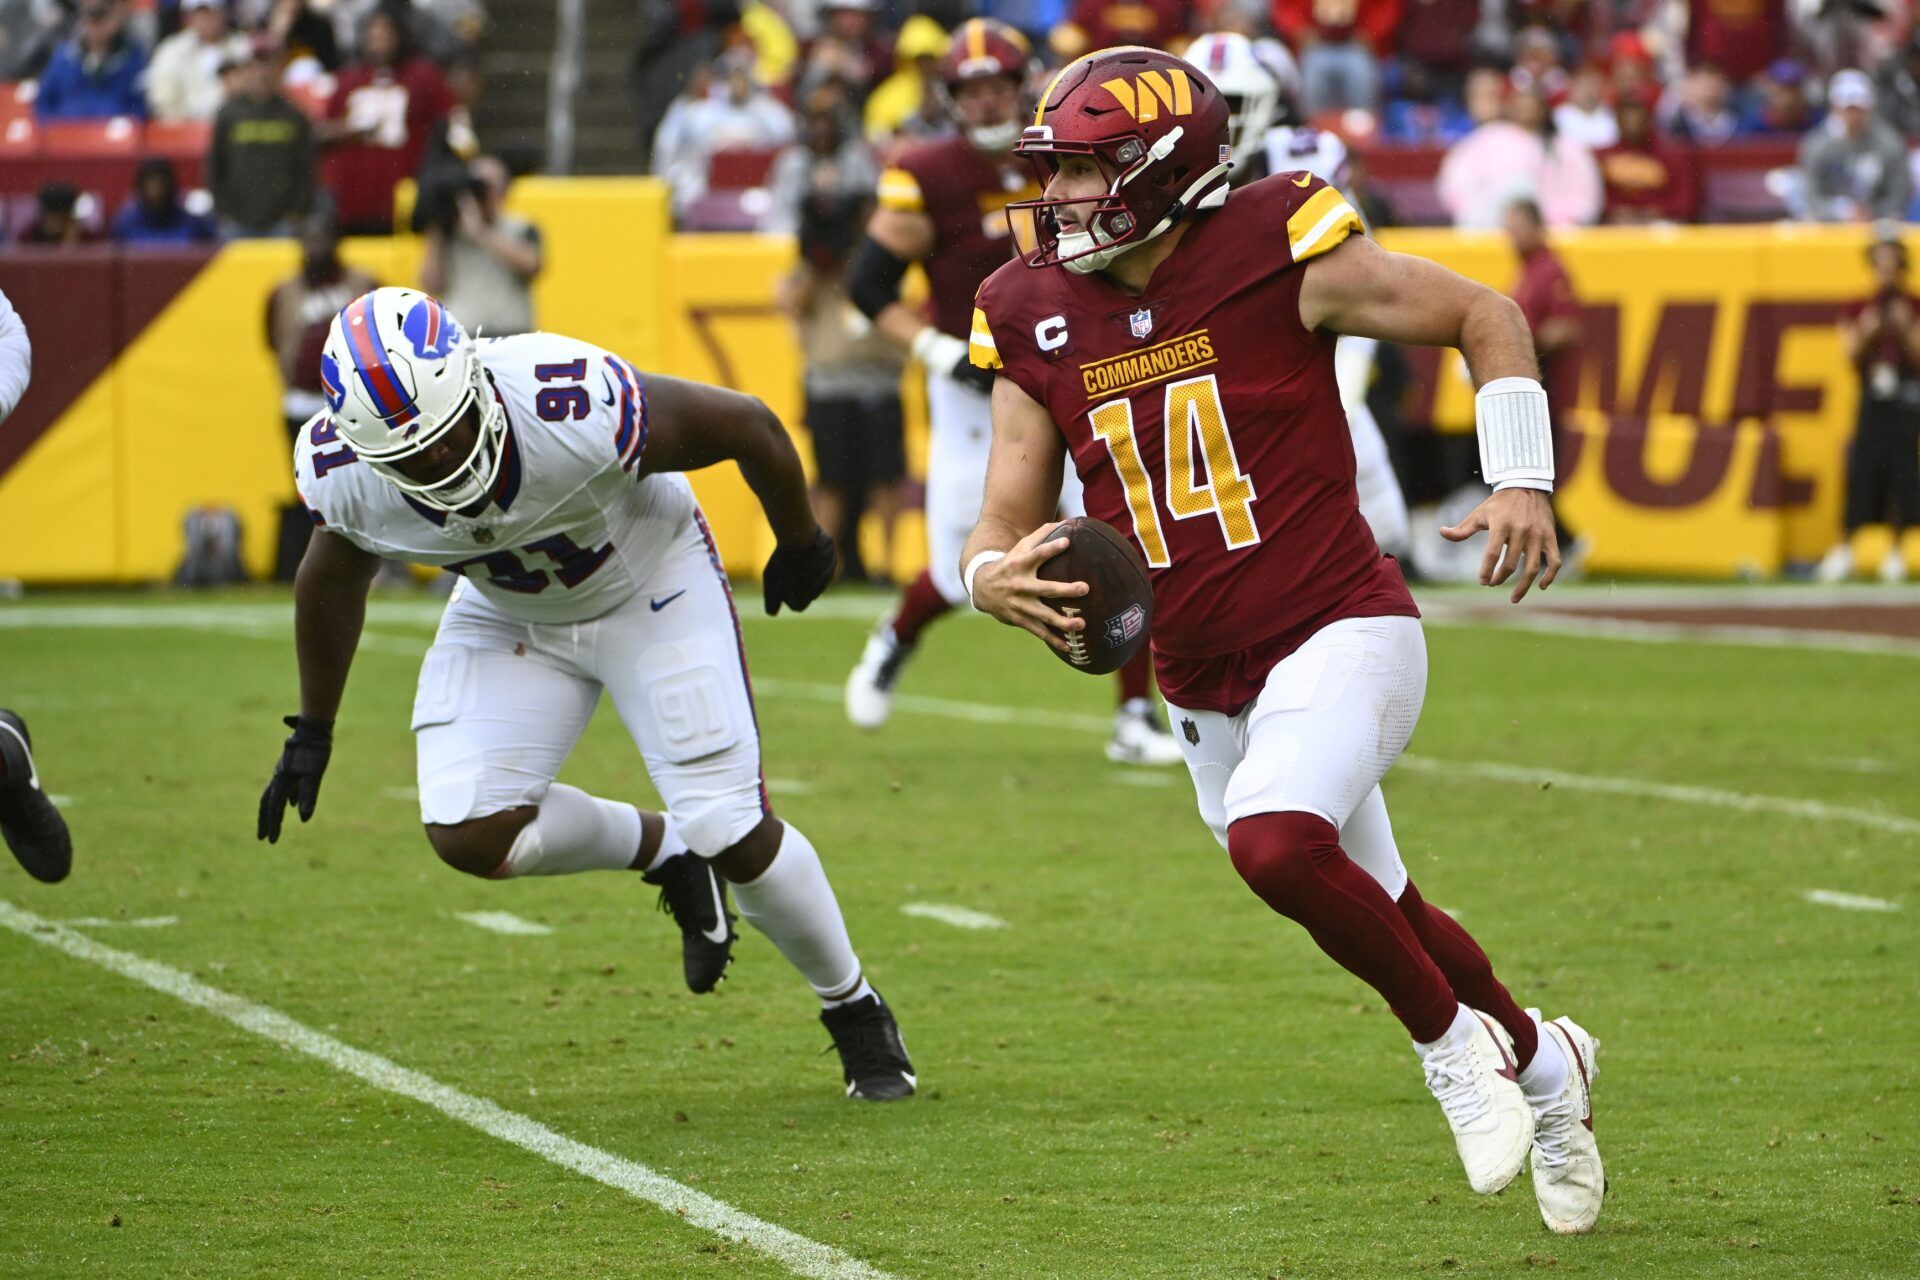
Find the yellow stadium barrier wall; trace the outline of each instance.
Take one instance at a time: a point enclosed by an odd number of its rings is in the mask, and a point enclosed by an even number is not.
[[[1714,576],[1764,572],[1820,554],[1837,534],[1845,449],[1858,397],[1833,321],[1869,287],[1859,229],[1764,227],[1581,231],[1557,242],[1589,321],[1579,410],[1566,425],[1570,465],[1561,482],[1568,522],[1592,538],[1595,569]],[[261,321],[267,292],[297,269],[297,246],[286,242],[237,242],[168,283],[146,267],[115,269],[100,250],[55,298],[42,286],[22,313],[36,338],[35,410],[48,424],[23,445],[14,423],[0,424],[0,577],[37,582],[147,582],[167,578],[181,555],[181,518],[194,505],[231,505],[243,519],[247,567],[264,574],[272,559],[278,507],[293,497],[274,368]],[[548,264],[535,290],[541,324],[619,350],[645,369],[724,384],[761,396],[791,424],[808,455],[800,413],[801,362],[790,323],[773,308],[774,284],[794,259],[790,240],[756,235],[673,235],[664,188],[651,179],[527,179],[514,188],[513,207],[543,228]],[[756,572],[771,546],[756,504],[731,466],[694,477],[730,571]],[[1387,231],[1383,244],[1434,258],[1500,289],[1510,285],[1516,265],[1501,239],[1436,231]],[[1451,353],[1427,359],[1410,417],[1443,430],[1471,429],[1472,392]],[[404,238],[348,242],[344,256],[385,283],[416,280],[420,245]],[[920,475],[925,457],[922,400],[909,375],[909,465]],[[916,572],[924,557],[917,523],[905,524],[895,573]],[[111,296],[119,332],[93,337],[91,311]],[[21,278],[20,256],[0,255],[0,289]]]

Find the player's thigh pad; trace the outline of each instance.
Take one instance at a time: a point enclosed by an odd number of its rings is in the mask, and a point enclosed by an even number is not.
[[[1229,782],[1244,756],[1245,717],[1231,717],[1219,712],[1186,710],[1168,703],[1167,710],[1192,780],[1201,817],[1223,848],[1228,847],[1226,793]]]
[[[1395,901],[1404,893],[1409,879],[1394,839],[1382,790],[1377,786],[1363,798],[1340,828],[1341,848],[1353,862],[1375,879]]]
[[[1256,813],[1291,811],[1313,812],[1340,827],[1379,782],[1409,741],[1424,698],[1427,671],[1424,640],[1418,620],[1404,616],[1339,620],[1322,629],[1271,671],[1259,696],[1248,711],[1245,756],[1228,785],[1225,799],[1228,823]]]
[[[925,494],[925,507],[930,575],[937,590],[952,605],[967,603],[958,560],[981,512],[991,438],[991,410],[988,396],[932,373],[928,377],[930,437]]]
[[[600,693],[597,682],[562,670],[530,652],[516,654],[513,645],[479,647],[466,637],[460,641],[436,640],[422,664],[412,718],[417,750],[417,783],[423,824],[455,824],[540,801],[586,725]]]
[[[681,835],[695,852],[711,857],[725,851],[751,831],[765,816],[758,733],[746,674],[744,650],[724,578],[696,536],[695,545],[666,558],[634,601],[598,621],[595,669],[644,758],[649,775]],[[656,611],[652,602],[670,600]]]

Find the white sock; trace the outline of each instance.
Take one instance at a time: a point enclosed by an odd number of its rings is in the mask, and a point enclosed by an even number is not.
[[[792,824],[785,824],[781,845],[767,870],[753,881],[731,885],[741,916],[765,934],[819,995],[844,991],[860,976],[860,966],[852,948],[837,901],[813,845]]]
[[[680,835],[677,827],[671,815],[663,812],[659,815],[662,819],[664,824],[661,840],[653,858],[642,870],[649,873],[655,871],[666,861],[681,854],[689,852],[690,847]]]
[[[1531,1061],[1518,1073],[1518,1082],[1529,1102],[1537,1105],[1549,1102],[1559,1097],[1566,1088],[1571,1067],[1557,1037],[1547,1033],[1536,1011],[1530,1009],[1526,1012],[1539,1029],[1537,1049]]]
[[[856,1002],[876,994],[874,990],[863,976],[854,990],[842,998],[829,999],[823,996],[822,1003],[824,1008],[831,1009]]]
[[[535,819],[520,830],[507,856],[492,878],[503,879],[534,875],[560,875],[595,870],[625,870],[631,868],[640,848],[641,819],[634,805],[599,799],[575,787],[554,783],[540,803]]]
[[[1464,1004],[1459,1004],[1455,1017],[1441,1038],[1431,1042],[1414,1042],[1415,1052],[1424,1059],[1440,1049],[1460,1046],[1469,1039],[1477,1021],[1477,1015]]]

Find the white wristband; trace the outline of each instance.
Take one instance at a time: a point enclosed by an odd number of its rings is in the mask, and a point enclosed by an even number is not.
[[[998,550],[986,550],[976,554],[966,565],[963,572],[963,584],[971,606],[973,603],[973,585],[976,574],[983,565],[1005,558],[1007,552]]]
[[[1520,487],[1552,492],[1554,485],[1553,441],[1547,398],[1540,382],[1530,378],[1506,377],[1485,384],[1476,395],[1476,421],[1482,477],[1495,490]]]

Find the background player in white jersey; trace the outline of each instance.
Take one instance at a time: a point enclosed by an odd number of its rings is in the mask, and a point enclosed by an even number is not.
[[[1336,134],[1309,126],[1298,118],[1299,72],[1292,55],[1275,39],[1251,40],[1237,33],[1211,33],[1198,37],[1182,56],[1206,73],[1227,99],[1233,167],[1230,180],[1237,188],[1274,173],[1308,172],[1339,190],[1346,188],[1348,147]],[[1337,342],[1335,361],[1336,376],[1355,451],[1357,489],[1361,510],[1382,550],[1405,561],[1411,548],[1411,525],[1406,501],[1393,470],[1385,439],[1367,402],[1378,345],[1377,339],[1344,335]]]
[[[489,879],[631,868],[656,885],[681,930],[688,986],[710,991],[730,960],[734,933],[720,877],[731,884],[741,914],[766,934],[820,996],[851,1096],[877,1100],[908,1096],[916,1083],[890,1009],[865,980],[817,853],[804,835],[772,815],[761,774],[758,730],[730,586],[684,472],[732,459],[764,507],[779,542],[764,571],[766,610],[804,609],[830,582],[835,546],[811,516],[802,468],[780,421],[756,398],[638,371],[615,354],[547,332],[476,343],[434,298],[389,287],[359,297],[336,317],[321,364],[329,410],[312,418],[295,443],[296,484],[317,525],[294,586],[301,708],[260,806],[259,837],[276,841],[288,805],[311,818],[372,579],[383,558],[438,565],[463,574],[423,663],[413,713],[422,822],[434,851],[453,868]],[[667,812],[651,813],[553,781],[606,689],[640,751]]]

